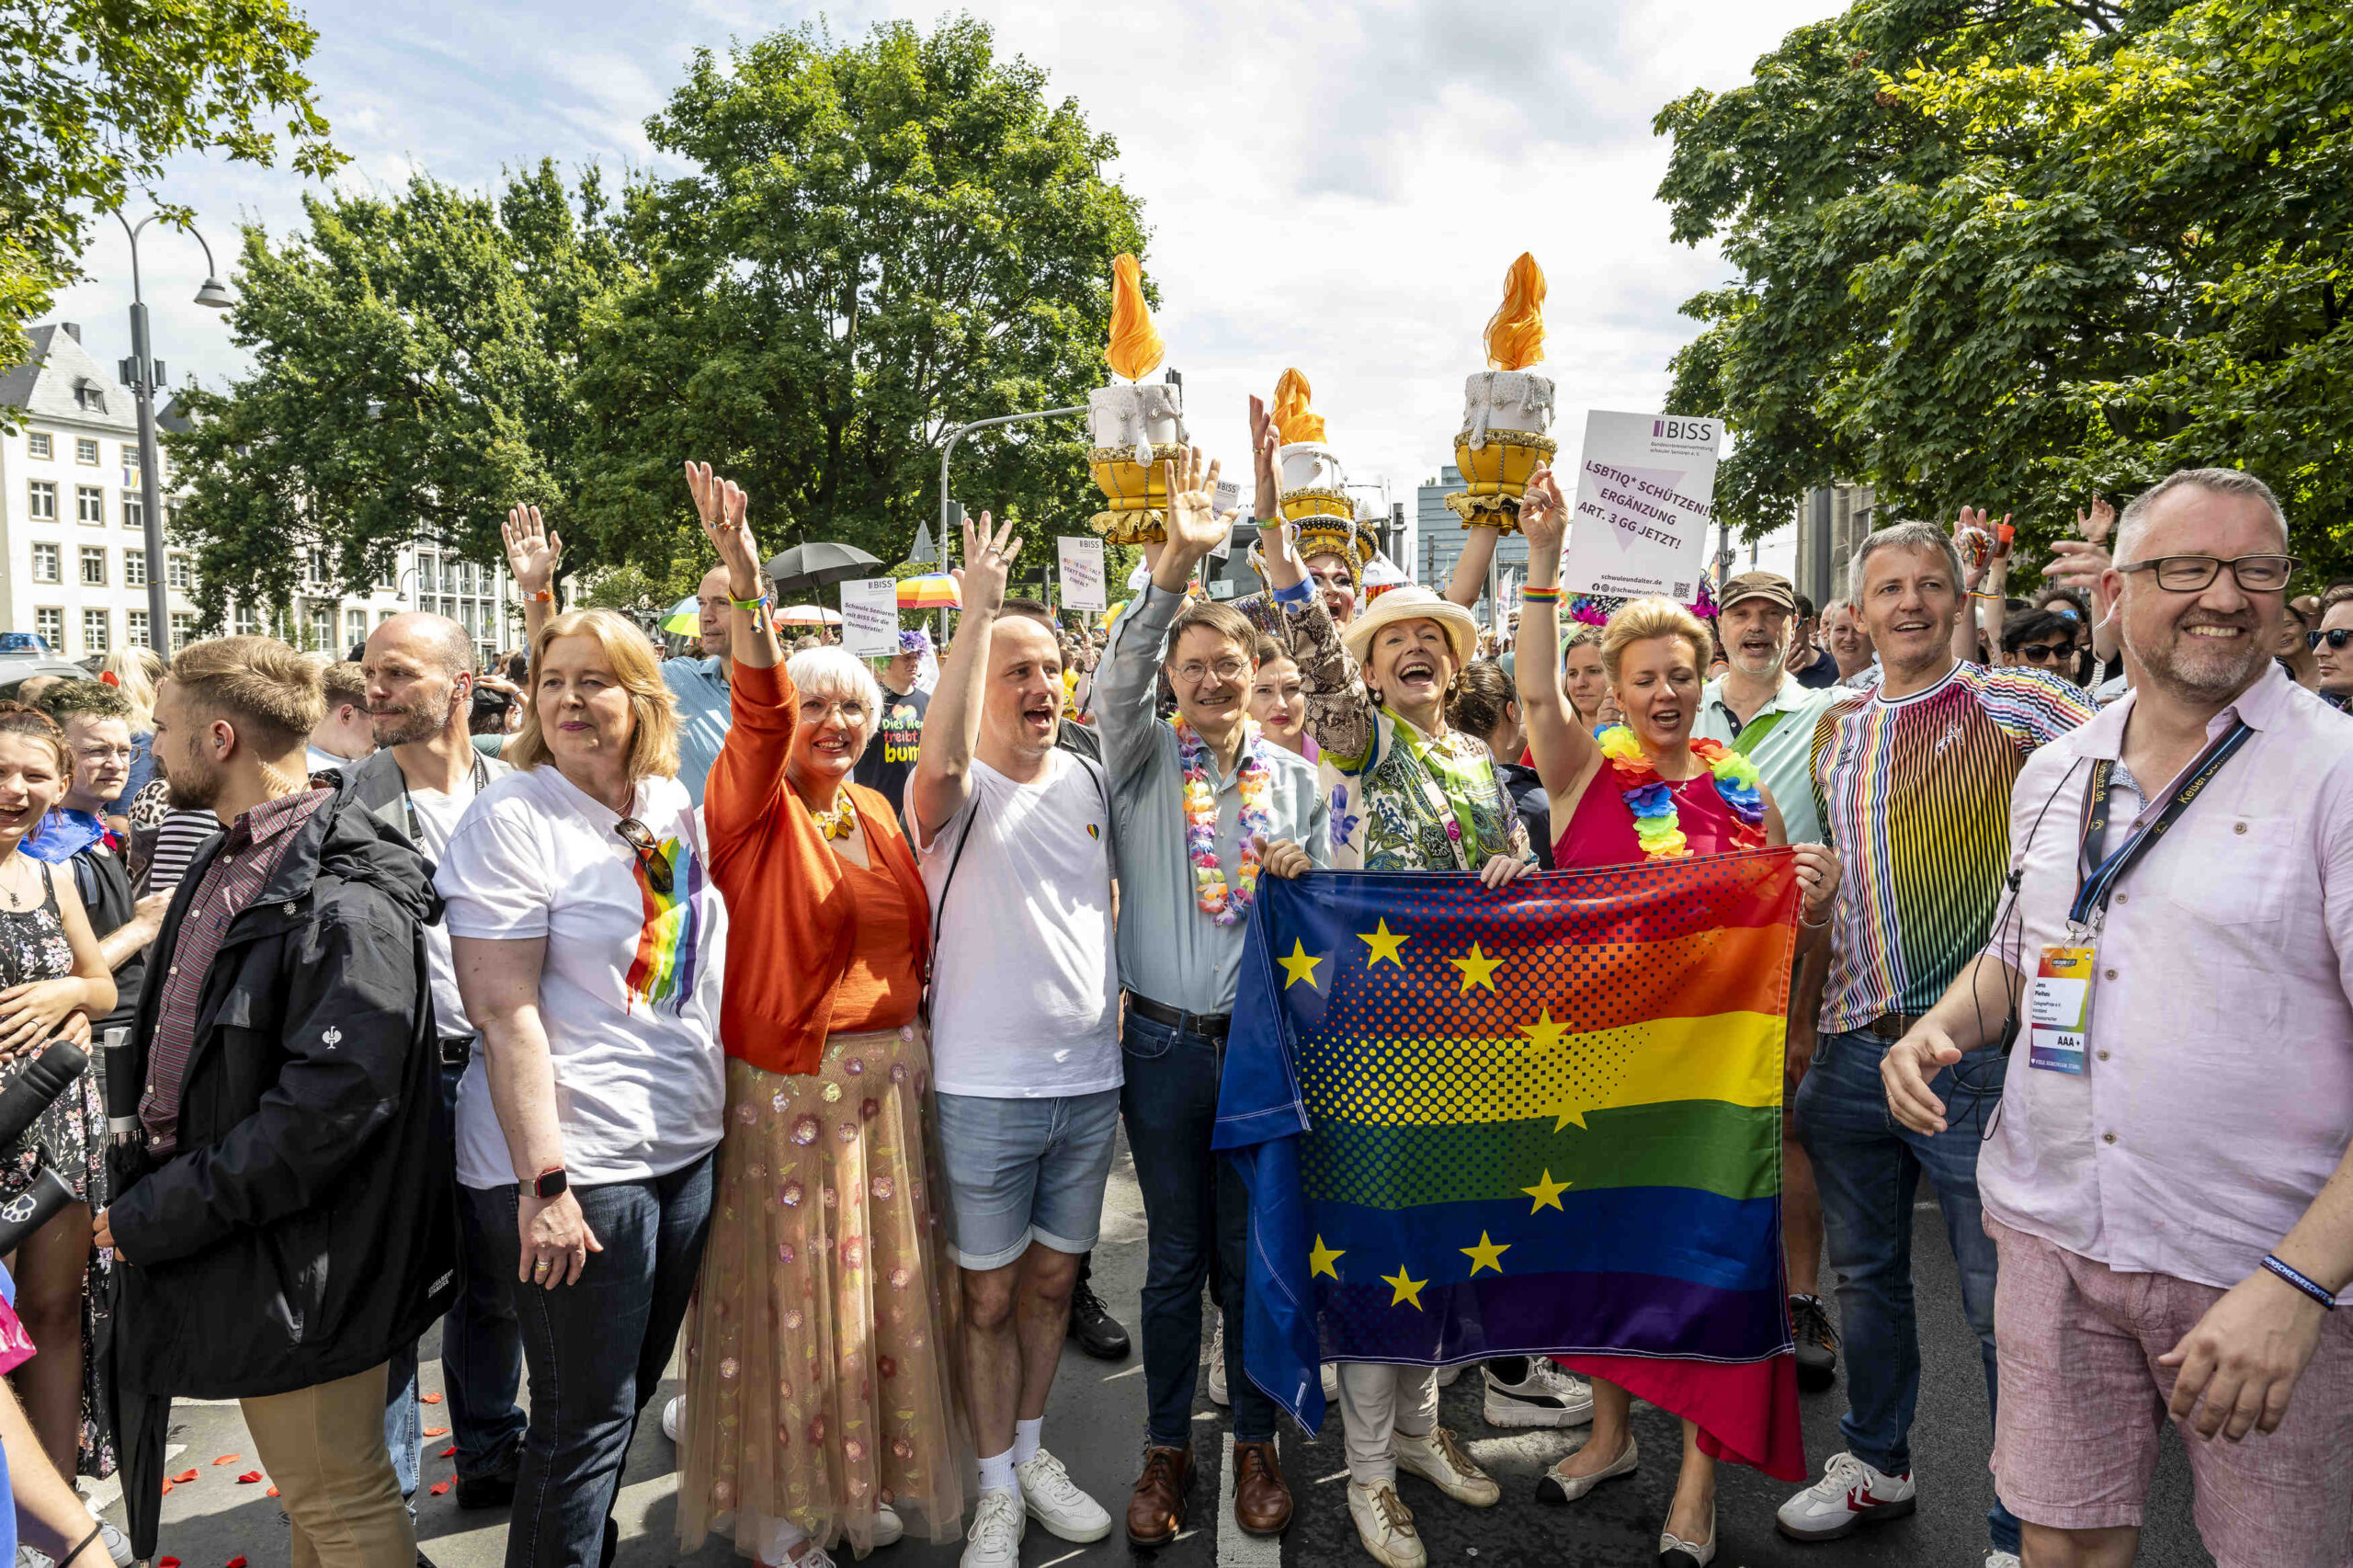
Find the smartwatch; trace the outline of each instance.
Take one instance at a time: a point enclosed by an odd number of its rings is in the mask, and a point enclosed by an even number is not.
[[[563,1165],[557,1165],[539,1173],[532,1185],[533,1195],[541,1199],[551,1199],[564,1193],[568,1187],[566,1172]]]

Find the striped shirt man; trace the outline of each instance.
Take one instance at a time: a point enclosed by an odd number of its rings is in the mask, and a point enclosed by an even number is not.
[[[1818,1027],[1824,1036],[1867,1028],[1877,1017],[1926,1013],[1986,941],[2007,866],[2011,786],[2029,754],[2090,719],[2094,710],[2081,689],[2038,670],[1960,664],[1931,687],[1892,700],[1874,689],[1844,693],[1816,722],[1811,752],[1814,803],[1827,840],[1844,865],[1832,960]]]

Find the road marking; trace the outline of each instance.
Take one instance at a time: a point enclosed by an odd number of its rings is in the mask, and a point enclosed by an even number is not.
[[[1142,1374],[1144,1368],[1140,1364],[1119,1372],[1105,1376],[1099,1381],[1107,1382]]]
[[[1256,1537],[1241,1528],[1235,1515],[1234,1437],[1230,1430],[1223,1435],[1218,1528],[1217,1568],[1279,1568],[1281,1558],[1279,1537]]]
[[[1040,1568],[1057,1568],[1057,1565],[1085,1555],[1086,1548],[1081,1547],[1040,1565]]]

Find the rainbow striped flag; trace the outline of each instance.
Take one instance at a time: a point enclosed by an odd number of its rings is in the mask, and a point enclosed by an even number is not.
[[[1700,1423],[1712,1452],[1803,1479],[1781,1255],[1779,1201],[1784,1034],[1799,893],[1786,849],[1527,877],[1497,891],[1467,875],[1324,873],[1259,883],[1222,1082],[1215,1146],[1233,1153],[1252,1190],[1251,1261],[1244,1360],[1254,1381],[1313,1430],[1324,1416],[1318,1360],[1442,1365],[1519,1354],[1563,1354]]]

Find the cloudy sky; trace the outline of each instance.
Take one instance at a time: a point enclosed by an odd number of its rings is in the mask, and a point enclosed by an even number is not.
[[[1654,410],[1665,394],[1667,359],[1692,331],[1677,302],[1726,276],[1720,257],[1670,243],[1666,210],[1654,197],[1668,152],[1650,125],[1659,106],[1695,86],[1733,87],[1792,28],[1838,9],[1837,0],[1389,0],[1347,6],[1261,0],[975,0],[1004,51],[1027,55],[1120,146],[1115,176],[1142,200],[1170,363],[1183,370],[1196,437],[1225,453],[1244,450],[1243,400],[1292,364],[1305,370],[1352,478],[1391,481],[1402,497],[1447,460],[1466,375],[1483,367],[1480,334],[1511,258],[1531,249],[1550,277],[1548,371],[1560,382],[1558,436],[1574,445],[1586,408]],[[689,52],[817,17],[816,6],[742,0],[311,0],[306,13],[322,36],[310,68],[353,184],[397,185],[415,168],[468,186],[539,157],[665,171],[641,130],[681,77]],[[188,303],[203,274],[195,242],[151,230],[141,256],[162,356],[176,383],[192,372],[215,385],[243,367],[218,318]],[[188,158],[167,182],[225,257],[241,221],[282,233],[298,224],[304,182],[290,174]],[[119,230],[99,233],[86,261],[93,278],[60,301],[104,363],[127,351],[128,252]],[[824,9],[836,37],[855,36],[882,16],[935,21],[939,6],[863,1]]]

